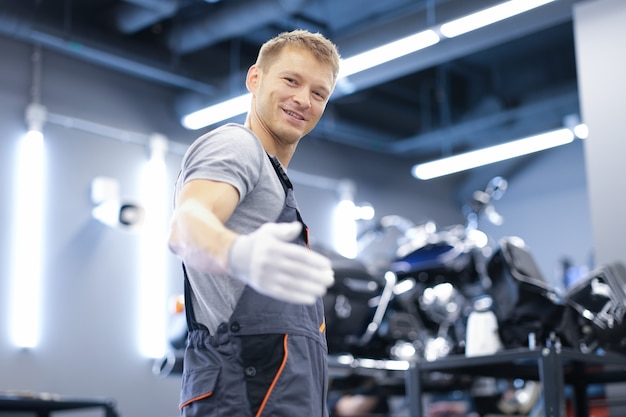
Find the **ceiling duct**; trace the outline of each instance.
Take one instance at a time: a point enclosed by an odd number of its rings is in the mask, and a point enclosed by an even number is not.
[[[113,22],[116,29],[123,34],[132,34],[172,16],[178,11],[178,0],[126,0],[115,8],[113,12]]]
[[[375,133],[357,126],[351,126],[345,122],[338,123],[331,117],[323,117],[313,133],[336,142],[349,146],[391,155],[410,157],[418,155],[426,158],[432,155],[440,154],[443,141],[453,148],[469,146],[472,138],[480,138],[483,143],[489,137],[493,143],[505,139],[515,140],[519,137],[512,136],[516,130],[512,125],[516,122],[520,123],[518,135],[522,137],[544,129],[561,127],[554,122],[560,122],[566,114],[578,113],[578,95],[574,86],[569,90],[557,93],[552,96],[526,103],[517,108],[499,111],[491,115],[472,118],[446,128],[441,128],[404,139],[390,140],[381,132]],[[532,120],[531,124],[522,122]],[[504,139],[501,135],[508,135]]]
[[[181,54],[190,53],[234,36],[241,35],[274,22],[280,21],[302,9],[311,0],[256,0],[252,1],[225,2],[222,7],[207,15],[182,22],[170,32],[168,40],[169,47],[174,51]]]
[[[215,87],[207,83],[186,77],[131,58],[126,58],[119,53],[109,52],[89,46],[78,39],[54,33],[52,29],[42,29],[42,24],[38,25],[36,30],[32,21],[19,17],[19,11],[14,15],[9,13],[5,10],[0,10],[0,34],[29,43],[35,44],[93,63],[106,67],[171,86],[175,86],[207,95],[215,94]]]

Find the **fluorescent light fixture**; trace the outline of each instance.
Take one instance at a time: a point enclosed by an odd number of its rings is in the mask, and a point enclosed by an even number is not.
[[[20,141],[18,150],[15,187],[16,191],[15,206],[15,222],[13,238],[15,252],[13,256],[11,310],[10,319],[12,323],[11,335],[13,344],[18,347],[25,348],[33,348],[38,344],[40,329],[40,309],[43,250],[43,213],[45,209],[45,153],[44,138],[39,127],[29,131]]]
[[[356,55],[342,61],[339,77],[345,77],[411,53],[435,44],[439,41],[439,37],[433,30],[427,30]],[[251,99],[251,94],[247,93],[191,113],[183,117],[182,124],[187,129],[196,130],[242,114],[248,111]]]
[[[434,178],[470,169],[489,164],[559,146],[572,142],[575,138],[574,133],[569,129],[563,128],[537,135],[490,147],[452,156],[429,162],[416,165],[412,168],[412,174],[415,178],[425,180]]]
[[[585,139],[587,138],[589,133],[588,126],[585,124],[577,124],[573,129],[573,131],[576,136],[577,137],[581,139]]]
[[[113,178],[100,176],[93,179],[91,185],[91,199],[94,206],[92,210],[92,215],[95,219],[110,227],[130,231],[135,231],[140,229],[143,224],[145,209],[137,203],[121,199],[119,189],[119,181]]]
[[[182,118],[182,123],[185,128],[192,130],[196,130],[242,114],[248,111],[251,100],[251,94],[247,93],[237,97],[227,100],[191,113]]]
[[[458,36],[503,20],[549,3],[556,0],[510,0],[492,7],[476,12],[458,19],[456,19],[441,25],[440,32],[445,37],[450,38]]]
[[[440,39],[437,33],[429,29],[383,45],[342,60],[340,69],[339,78],[346,77],[382,64],[431,46],[439,42]]]
[[[375,216],[375,211],[374,207],[367,203],[362,206],[355,206],[355,220],[372,220]]]
[[[371,68],[437,44],[441,40],[439,35],[434,29],[428,29],[395,41],[394,41],[342,60],[339,76],[340,79]],[[452,21],[445,23],[438,28],[439,33],[448,38],[454,37],[527,11],[556,0],[511,0]],[[191,113],[183,117],[181,122],[184,127],[191,130],[196,130],[231,118],[246,113],[249,109],[251,94],[247,93],[227,100]]]
[[[144,167],[142,181],[142,193],[145,210],[144,226],[142,230],[139,293],[139,313],[138,328],[140,351],[147,358],[159,358],[164,356],[166,351],[167,299],[167,252],[168,216],[167,209],[170,205],[170,196],[163,184],[168,184],[166,172],[165,155],[167,148],[167,141],[162,135],[153,135],[150,141],[151,156]]]
[[[357,230],[355,218],[355,206],[354,202],[348,199],[342,199],[338,204],[335,210],[334,217],[334,242],[335,250],[341,255],[347,258],[354,259],[357,255]]]

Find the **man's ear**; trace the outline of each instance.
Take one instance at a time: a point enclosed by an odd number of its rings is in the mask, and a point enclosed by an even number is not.
[[[256,64],[251,66],[248,70],[246,78],[246,86],[248,90],[252,93],[255,93],[256,89],[258,85],[259,75],[260,70]]]

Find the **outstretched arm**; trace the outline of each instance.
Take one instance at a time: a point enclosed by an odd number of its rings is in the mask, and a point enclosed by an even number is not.
[[[334,274],[331,263],[327,258],[306,248],[291,242],[301,233],[302,224],[298,223],[267,223],[251,234],[239,235],[223,226],[236,208],[239,197],[236,189],[228,184],[204,180],[193,180],[184,186],[173,215],[169,243],[171,250],[181,258],[186,265],[205,273],[226,273],[245,282],[259,292],[280,300],[296,303],[311,304],[327,290],[334,282]]]
[[[232,214],[239,200],[238,192],[232,185],[208,180],[192,180],[185,184],[177,200],[171,222],[168,244],[171,251],[183,260],[188,266],[205,273],[227,273],[228,253],[237,234],[223,226]]]

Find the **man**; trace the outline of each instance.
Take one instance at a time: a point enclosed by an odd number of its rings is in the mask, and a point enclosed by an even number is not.
[[[320,119],[337,80],[340,58],[335,45],[319,34],[298,30],[278,35],[261,46],[256,63],[249,68],[245,83],[253,98],[245,125],[227,124],[202,136],[191,145],[184,157],[176,187],[175,204],[169,241],[170,249],[182,259],[185,275],[186,308],[189,334],[185,356],[181,398],[182,415],[186,417],[231,416],[326,416],[327,368],[322,297],[334,281],[330,260],[306,248],[307,230],[299,214],[291,185],[285,171],[301,138],[310,132]]]

